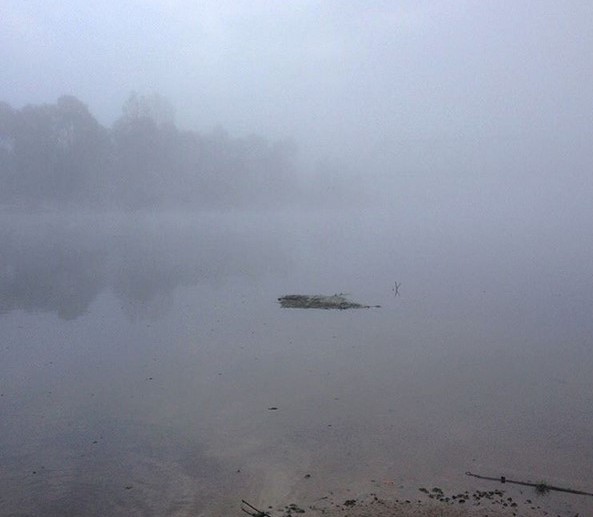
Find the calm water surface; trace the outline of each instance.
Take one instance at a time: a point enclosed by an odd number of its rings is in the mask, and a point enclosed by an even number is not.
[[[0,265],[0,515],[235,515],[241,498],[272,505],[319,498],[331,490],[369,491],[378,482],[388,485],[457,487],[468,483],[465,470],[593,490],[593,277],[590,259],[579,239],[541,234],[520,226],[489,239],[490,227],[476,234],[437,219],[411,223],[397,211],[316,211],[307,215],[282,212],[235,214],[2,214]],[[284,293],[329,294],[347,292],[353,301],[383,306],[372,310],[326,311],[281,309],[275,300]],[[575,497],[574,508],[593,512],[590,501]],[[393,294],[395,281],[401,282],[400,297]]]

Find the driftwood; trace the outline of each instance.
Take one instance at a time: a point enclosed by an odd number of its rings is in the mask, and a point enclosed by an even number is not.
[[[249,515],[253,517],[271,517],[271,515],[267,512],[262,511],[256,508],[245,500],[241,500],[242,504],[241,510]]]
[[[544,494],[550,491],[556,491],[580,495],[593,496],[593,493],[567,488],[553,486],[543,482],[535,483],[513,480],[509,479],[504,476],[496,477],[491,477],[475,474],[468,471],[466,475],[480,479],[492,481],[498,481],[504,484],[506,483],[534,487],[538,493]]]
[[[344,310],[348,309],[377,308],[381,306],[377,305],[371,306],[352,302],[347,299],[344,293],[340,293],[329,296],[321,295],[287,295],[277,298],[283,308],[321,309],[333,309]]]

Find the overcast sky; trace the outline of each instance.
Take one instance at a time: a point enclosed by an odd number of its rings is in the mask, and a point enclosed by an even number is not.
[[[428,1],[278,1],[104,0],[96,3],[83,0],[3,0],[0,9],[0,99],[18,107],[27,103],[52,102],[65,92],[78,96],[104,124],[112,123],[129,91],[161,93],[175,105],[179,125],[204,130],[220,125],[236,135],[255,133],[272,138],[294,138],[303,150],[328,155],[351,152],[371,154],[393,142],[442,139],[547,137],[557,132],[593,135],[593,4],[590,0]]]

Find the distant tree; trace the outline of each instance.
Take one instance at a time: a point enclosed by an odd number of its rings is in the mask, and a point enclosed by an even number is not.
[[[121,117],[115,122],[111,131],[115,164],[115,181],[124,204],[133,208],[158,206],[163,203],[171,189],[171,184],[177,171],[176,165],[178,161],[177,150],[179,139],[178,132],[173,122],[173,111],[168,102],[158,95],[147,97],[132,94],[124,104]]]
[[[78,200],[87,195],[90,187],[95,181],[94,176],[101,173],[107,151],[108,140],[105,131],[89,112],[86,106],[73,96],[64,96],[59,98],[56,105],[27,106],[14,113],[10,130],[10,150],[13,167],[11,175],[6,181],[6,192],[16,199],[65,201]]]
[[[0,199],[4,199],[7,195],[6,189],[7,185],[11,182],[15,172],[15,160],[14,147],[15,141],[14,136],[15,112],[11,106],[6,103],[0,101],[0,186],[4,187],[0,192]]]
[[[295,166],[296,147],[291,142],[272,142],[257,136],[234,138],[221,128],[204,135],[194,131],[181,131],[176,128],[173,108],[167,100],[157,94],[146,96],[132,93],[123,105],[121,115],[109,129],[102,127],[80,100],[70,95],[60,97],[55,104],[30,105],[16,111],[6,103],[0,103],[0,201],[4,203],[15,201],[37,204],[54,203],[100,203],[131,208],[152,208],[182,204],[196,208],[203,206],[216,207],[266,205],[289,202],[297,196]]]
[[[195,189],[198,194],[198,199],[207,204],[226,206],[272,205],[286,202],[291,189],[295,185],[294,164],[296,149],[291,142],[271,143],[262,137],[251,135],[244,138],[233,138],[220,127],[210,133],[202,136],[196,134],[193,155],[195,159],[192,171],[194,182],[200,187]]]
[[[105,182],[103,177],[106,173],[109,142],[107,132],[95,119],[90,113],[87,106],[72,96],[64,96],[57,99],[55,129],[57,136],[57,146],[54,178],[58,192],[64,193],[64,197],[69,197],[68,192],[72,193],[78,199],[88,199]]]
[[[27,106],[17,112],[13,129],[13,146],[15,170],[6,190],[15,199],[38,199],[49,194],[51,185],[51,178],[55,157],[55,137],[53,129],[54,108],[44,104],[44,106]]]
[[[12,146],[15,118],[16,114],[14,109],[8,104],[4,102],[0,102],[0,148],[10,150]]]
[[[175,121],[175,114],[174,109],[168,100],[162,96],[156,93],[149,95],[140,95],[135,92],[132,92],[122,107],[122,119],[127,120],[150,119],[158,126],[165,125],[173,126]]]

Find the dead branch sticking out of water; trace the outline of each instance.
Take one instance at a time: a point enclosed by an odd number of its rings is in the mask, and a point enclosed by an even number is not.
[[[392,289],[392,290],[394,293],[394,297],[396,297],[400,295],[399,290],[400,286],[401,288],[401,283],[399,283],[396,281],[395,283],[394,281],[394,286]]]
[[[520,485],[534,487],[538,494],[543,495],[551,491],[556,491],[580,495],[585,495],[593,497],[593,493],[567,488],[553,486],[543,482],[534,483],[514,480],[509,479],[504,476],[496,477],[491,477],[474,474],[468,471],[466,475],[480,479],[494,481],[498,481],[502,483],[507,483]]]

